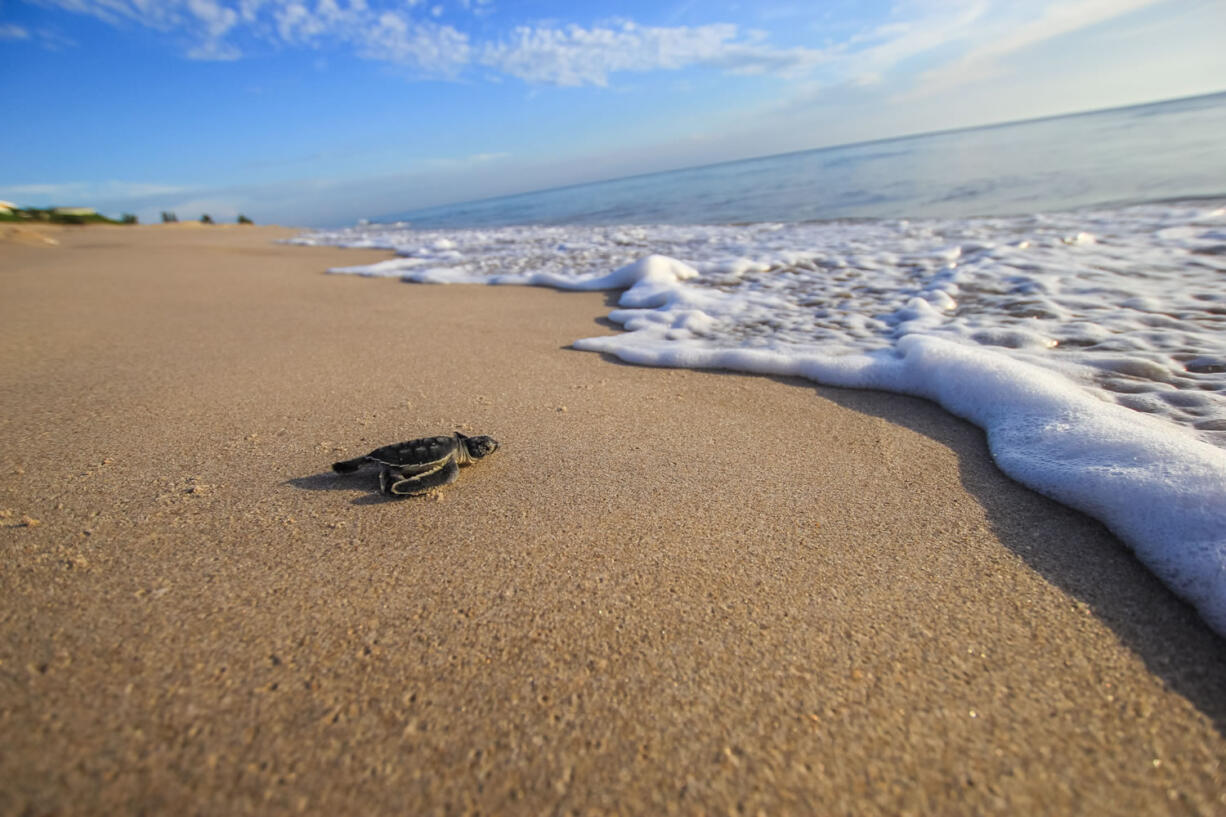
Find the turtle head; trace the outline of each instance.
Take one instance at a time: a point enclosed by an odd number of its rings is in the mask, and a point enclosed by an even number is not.
[[[491,437],[483,435],[481,436],[470,437],[457,433],[457,435],[471,459],[480,459],[491,454],[498,449],[499,443]]]

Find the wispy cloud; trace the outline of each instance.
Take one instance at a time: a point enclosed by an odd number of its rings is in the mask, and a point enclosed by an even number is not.
[[[831,61],[841,80],[863,84],[875,81],[907,60],[948,46],[971,41],[980,34],[980,29],[991,8],[987,0],[962,0],[932,5],[925,3],[901,4],[895,8],[893,19],[854,33],[835,48]]]
[[[507,159],[511,154],[504,152],[493,152],[491,153],[479,153],[464,157],[453,157],[424,159],[419,162],[422,167],[433,169],[444,169],[467,168]]]
[[[234,9],[228,8],[212,0],[186,0],[186,6],[201,36],[200,42],[189,52],[189,56],[195,59],[216,60],[229,60],[238,59],[241,55],[238,49],[224,39],[239,21],[238,13]]]
[[[765,34],[727,21],[698,25],[643,26],[626,19],[585,26],[543,21],[498,32],[483,21],[468,32],[462,22],[493,14],[493,0],[456,0],[445,5],[433,0],[29,0],[38,4],[95,17],[117,26],[136,25],[171,34],[185,45],[185,57],[203,60],[237,60],[254,48],[346,50],[362,59],[406,67],[415,76],[452,79],[467,76],[510,76],[538,86],[608,86],[618,74],[702,68],[728,73],[772,75],[790,80],[872,85],[908,64],[914,72],[899,82],[923,96],[998,75],[1008,57],[1042,43],[1167,0],[1059,0],[1019,3],[1002,0],[894,0],[886,22],[819,14],[804,4],[768,4],[757,10],[759,20],[806,18],[822,47],[779,47]],[[63,47],[64,39],[14,23],[0,24],[0,41],[38,40],[46,47]],[[690,13],[693,3],[681,3],[675,13]],[[908,62],[924,56],[928,64]]]
[[[901,103],[920,105],[932,98],[958,99],[968,86],[986,87],[986,80],[1032,73],[1007,64],[1010,59],[1026,56],[1048,42],[1171,0],[1062,0],[1044,5],[993,0],[898,0],[886,20],[859,27],[825,49],[823,61],[812,76],[790,84],[785,94],[763,100],[756,117],[741,115],[740,119],[802,116],[832,103],[845,108],[856,105],[861,119],[872,120],[871,107],[895,107]],[[923,127],[939,127],[940,123],[922,116]]]
[[[1033,11],[1020,6],[1014,13],[988,20],[976,33],[976,44],[958,58],[923,73],[915,89],[917,95],[927,95],[949,90],[971,82],[979,82],[1000,75],[1004,70],[1002,61],[1009,56],[1040,45],[1045,42],[1122,16],[1166,0],[1064,0]]]
[[[479,17],[483,17],[493,13],[494,9],[494,5],[493,0],[458,0],[460,6],[466,10]]]
[[[446,6],[427,0],[32,0],[41,4],[95,17],[116,26],[137,25],[174,35],[188,44],[184,55],[197,60],[234,60],[253,48],[343,49],[363,59],[402,66],[423,77],[459,78],[479,68],[537,85],[608,86],[617,74],[702,68],[729,73],[771,75],[793,80],[872,84],[920,55],[942,60],[907,80],[924,94],[992,75],[1008,55],[1164,0],[1058,0],[1045,5],[988,0],[896,0],[885,23],[841,20],[835,31],[816,19],[812,24],[825,43],[821,48],[775,46],[766,34],[727,21],[698,25],[643,26],[626,19],[585,26],[543,21],[478,38],[455,26],[461,21],[492,14],[492,0],[460,0]],[[0,40],[24,40],[37,35],[22,24],[1,24]],[[797,8],[783,9],[792,15],[803,13]],[[486,32],[485,22],[471,30]]]
[[[151,2],[147,0],[38,0],[40,5],[57,7],[75,13],[91,16],[115,26],[137,25],[163,32],[184,32],[193,42],[186,55],[195,59],[236,59],[241,55],[237,48],[224,40],[240,20],[235,10],[214,0],[170,0],[166,2]]]
[[[762,34],[741,35],[736,25],[719,23],[695,27],[645,27],[626,21],[611,26],[586,28],[573,25],[562,27],[517,27],[508,39],[482,47],[480,63],[529,82],[567,86],[593,85],[605,86],[611,73],[672,70],[698,65],[734,72],[797,75],[823,60],[822,53],[806,48],[779,49],[769,46]]]
[[[30,28],[16,24],[0,23],[0,42],[27,42],[34,43],[49,51],[61,51],[76,45],[74,41],[53,28],[46,27]]]
[[[224,0],[38,0],[43,4],[95,17],[116,26],[135,24],[155,30],[185,35],[191,43],[185,55],[192,59],[231,60],[242,58],[245,49],[260,42],[280,47],[349,47],[361,58],[408,66],[425,75],[453,76],[470,61],[468,37],[453,27],[438,23],[420,1],[370,4],[363,0]]]
[[[586,28],[575,25],[542,24],[516,27],[506,35],[475,43],[466,32],[440,21],[442,7],[417,0],[394,2],[387,0],[143,0],[38,0],[41,4],[95,17],[117,26],[133,24],[186,37],[191,44],[185,55],[193,59],[236,60],[253,44],[261,42],[283,48],[347,48],[360,58],[410,67],[423,76],[455,78],[478,65],[531,83],[562,86],[607,85],[614,73],[683,69],[695,65],[732,73],[799,77],[826,58],[822,52],[805,47],[781,48],[771,45],[762,32],[744,31],[731,22],[695,26],[647,27],[626,20]],[[477,18],[492,13],[491,0],[460,0],[461,10]]]
[[[385,11],[373,24],[363,27],[354,39],[357,54],[366,59],[410,66],[429,74],[455,77],[470,61],[470,48],[467,35],[450,26],[428,21],[407,22],[402,15]]]
[[[185,189],[178,186],[150,183],[111,180],[98,182],[74,182],[12,185],[0,186],[0,198],[21,202],[32,201],[35,205],[50,204],[68,205],[78,203],[117,200],[174,194]]]

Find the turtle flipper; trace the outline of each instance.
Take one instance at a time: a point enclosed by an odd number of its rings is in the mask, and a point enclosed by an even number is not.
[[[337,462],[332,465],[332,468],[335,472],[344,474],[356,472],[361,466],[367,462],[367,457],[364,455],[350,460]]]
[[[392,468],[384,468],[380,474],[380,491],[386,495],[403,496],[420,494],[453,482],[458,478],[459,468],[458,464],[453,457],[440,464],[435,468],[415,474],[407,475]]]

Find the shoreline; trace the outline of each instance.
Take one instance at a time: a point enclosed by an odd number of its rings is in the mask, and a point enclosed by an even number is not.
[[[472,808],[501,814],[547,810],[836,812],[1177,813],[1225,808],[1226,653],[1220,640],[1097,523],[1011,482],[991,462],[981,432],[920,399],[735,373],[635,367],[568,348],[573,339],[605,333],[608,295],[513,287],[430,287],[318,274],[328,267],[381,260],[388,252],[273,245],[286,229],[164,230],[154,225],[83,228],[46,247],[1,243],[4,456],[0,461],[0,535],[5,544],[2,604],[0,810],[415,813]],[[383,502],[363,480],[331,476],[328,463],[400,439],[456,429],[496,435],[504,447],[435,497]]]

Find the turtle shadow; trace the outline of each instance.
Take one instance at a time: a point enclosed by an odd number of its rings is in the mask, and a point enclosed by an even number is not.
[[[331,471],[326,471],[308,476],[291,478],[282,483],[302,490],[315,491],[352,491],[356,489],[368,488],[370,492],[352,500],[350,504],[362,506],[401,501],[407,497],[392,497],[378,493],[378,474],[341,475]]]
[[[349,475],[341,475],[331,471],[327,471],[304,477],[296,477],[287,480],[283,483],[300,489],[316,491],[331,490],[347,490],[355,487],[355,480]]]

